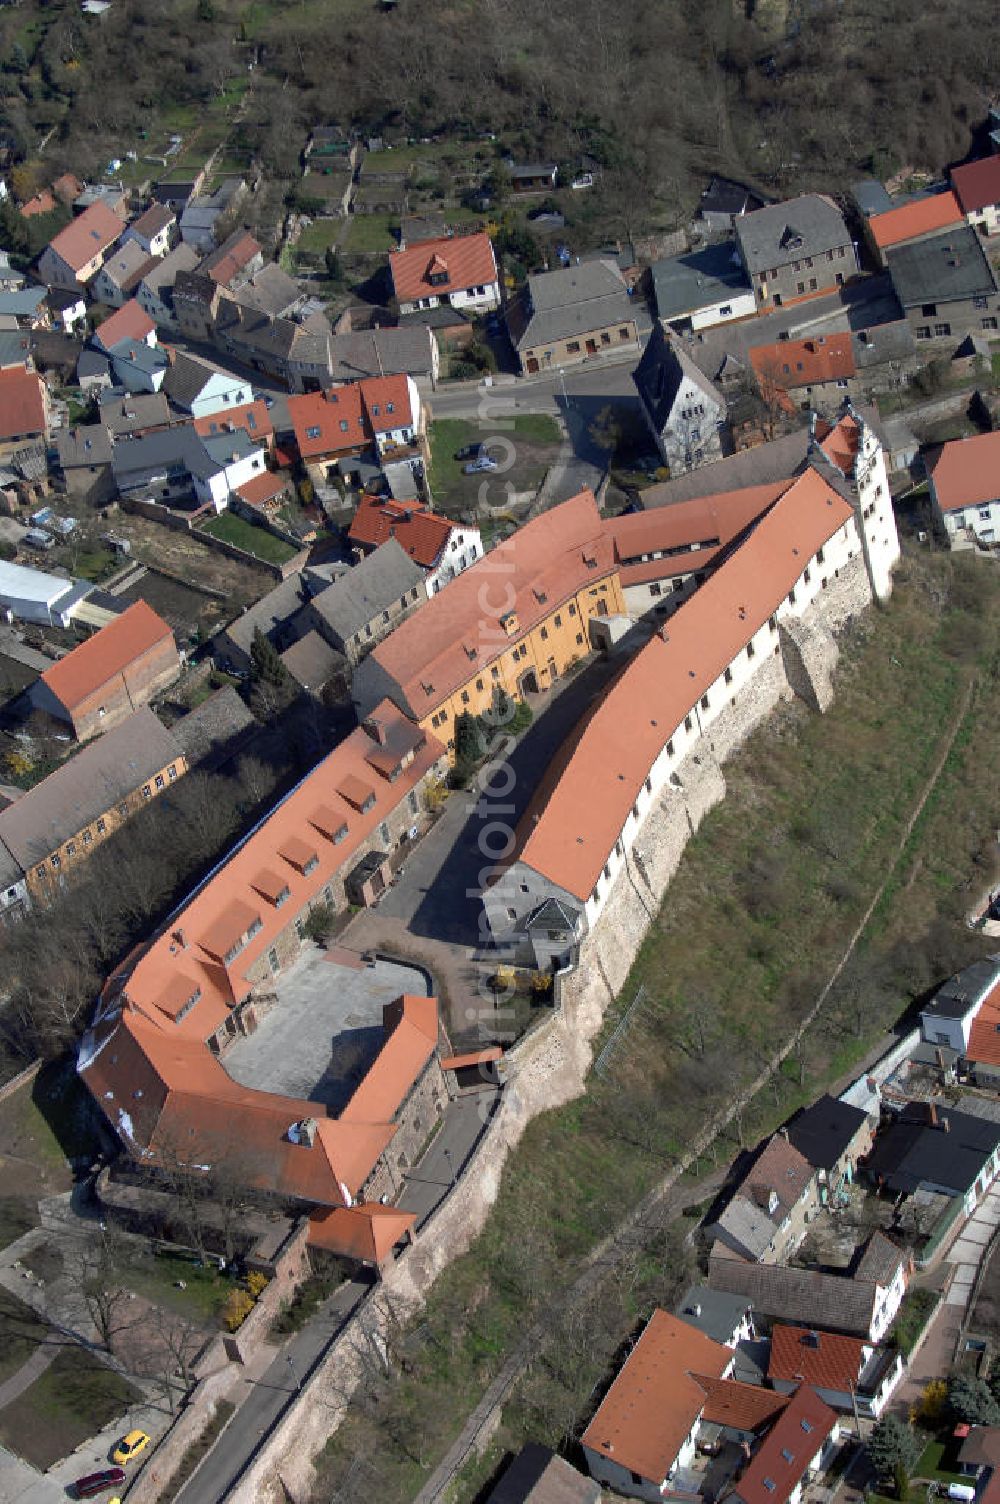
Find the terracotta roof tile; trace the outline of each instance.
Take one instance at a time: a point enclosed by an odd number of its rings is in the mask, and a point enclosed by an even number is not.
[[[803,1477],[814,1456],[819,1452],[838,1423],[836,1413],[807,1385],[802,1384],[734,1486],[734,1496],[745,1504],[784,1504]]]
[[[58,700],[69,710],[79,705],[110,680],[124,671],[152,647],[172,636],[171,628],[144,601],[138,600],[119,617],[43,672],[41,678]]]
[[[970,1029],[969,1043],[965,1053],[969,1060],[977,1064],[1000,1066],[1000,982],[984,998]]]
[[[0,441],[46,434],[46,411],[42,379],[37,374],[22,367],[10,367],[0,371]]]
[[[788,1213],[815,1177],[813,1168],[798,1150],[780,1133],[775,1133],[748,1172],[743,1183],[744,1194],[748,1194],[760,1205],[767,1209],[767,1199],[770,1192],[776,1193],[782,1216]]]
[[[194,429],[201,437],[210,437],[238,430],[245,431],[251,438],[269,442],[273,437],[273,423],[265,401],[260,398],[250,403],[227,408],[204,417],[194,417]]]
[[[948,191],[924,197],[872,217],[868,221],[876,245],[882,250],[962,222],[964,214],[954,193]]]
[[[851,335],[847,333],[815,335],[805,339],[785,341],[754,347],[749,351],[750,360],[758,380],[789,391],[803,386],[852,378],[856,372]]]
[[[488,234],[481,232],[470,235],[419,242],[403,250],[391,252],[389,261],[395,295],[399,302],[410,302],[431,296],[440,297],[456,291],[478,286],[486,286],[497,281],[498,273],[493,249]],[[436,283],[430,280],[431,275],[445,276],[445,281]]]
[[[304,459],[340,453],[345,454],[366,444],[371,437],[366,426],[359,384],[352,384],[321,393],[313,393],[289,398],[287,405],[300,455]]]
[[[714,1378],[698,1375],[698,1381],[704,1389],[706,1396],[703,1419],[706,1423],[724,1426],[741,1431],[756,1431],[772,1423],[788,1404],[787,1396],[777,1394],[756,1384],[750,1384],[726,1378]]]
[[[309,1218],[308,1246],[323,1249],[341,1256],[380,1266],[415,1224],[416,1215],[376,1203],[366,1203],[349,1208],[338,1208],[313,1213]]]
[[[438,1015],[436,1002],[433,998],[405,995],[395,1003],[385,1005],[384,1014],[388,1038],[341,1114],[341,1122],[390,1122],[436,1051],[438,1039]]]
[[[96,201],[55,236],[50,243],[51,247],[74,272],[78,272],[96,256],[103,253],[118,240],[124,228],[122,222],[114,212],[100,201]]]
[[[675,573],[689,573],[692,569],[703,570],[716,561],[721,550],[759,519],[789,485],[785,481],[681,501],[668,506],[605,519],[604,530],[612,538],[623,586],[643,583]],[[643,560],[643,554],[661,554],[659,558]]]
[[[379,645],[370,656],[389,679],[397,683],[415,718],[419,719],[467,681],[473,668],[480,672],[509,649],[512,643],[500,621],[514,611],[521,636],[575,593],[608,577],[614,570],[613,549],[589,489],[535,518],[451,581]]]
[[[933,488],[938,504],[944,512],[987,503],[1000,498],[1000,432],[991,432],[945,443],[931,469]]]
[[[676,1317],[656,1309],[582,1437],[583,1445],[659,1486],[666,1477],[692,1427],[704,1408],[707,1393],[697,1375],[721,1379],[732,1363],[733,1353]]]
[[[770,619],[817,550],[853,515],[850,506],[811,468],[792,481],[732,558],[670,619],[665,635],[656,635],[636,655],[553,760],[518,827],[518,845],[511,860],[519,859],[586,902],[656,757],[677,728],[753,634]],[[475,565],[430,602],[431,610],[463,585],[475,585]]]
[[[438,563],[454,526],[450,520],[433,512],[424,504],[399,502],[379,496],[364,495],[359,504],[349,531],[348,541],[356,546],[377,547],[393,536],[412,560],[429,570]]]
[[[131,299],[95,328],[94,340],[106,351],[110,351],[113,346],[121,340],[128,339],[144,342],[150,333],[155,331],[155,323],[135,299]]]
[[[965,215],[974,213],[995,204],[1000,204],[1000,155],[993,155],[951,170],[951,179],[955,194]]]
[[[773,1328],[768,1373],[769,1381],[807,1383],[821,1389],[847,1393],[856,1386],[865,1361],[865,1343],[857,1337],[792,1325],[775,1324]]]

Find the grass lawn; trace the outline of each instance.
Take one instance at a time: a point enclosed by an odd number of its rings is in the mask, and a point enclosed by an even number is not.
[[[0,1383],[4,1382],[19,1370],[45,1339],[49,1330],[48,1326],[31,1308],[18,1300],[4,1289],[0,1288],[0,1365]]]
[[[345,252],[353,254],[377,253],[395,249],[398,243],[393,230],[398,227],[398,216],[391,214],[377,214],[354,214],[348,218],[346,230],[340,245]]]
[[[216,1325],[219,1311],[236,1282],[212,1268],[201,1267],[191,1259],[181,1255],[165,1253],[143,1255],[137,1251],[129,1262],[124,1278],[127,1287],[165,1309],[171,1310],[196,1325],[208,1328]],[[184,1284],[185,1289],[179,1289],[179,1281]]]
[[[283,564],[293,557],[296,551],[292,546],[267,531],[230,512],[224,512],[203,522],[201,530],[244,550],[259,559],[276,564]]]
[[[0,1155],[16,1157],[5,1162],[5,1191],[11,1188],[17,1165],[24,1162],[31,1175],[24,1189],[36,1196],[50,1191],[66,1189],[71,1182],[66,1159],[92,1157],[99,1144],[94,1131],[93,1103],[69,1061],[57,1061],[43,1068],[34,1081],[26,1084],[0,1104]]]
[[[933,1480],[946,1485],[953,1483],[967,1483],[971,1481],[967,1475],[942,1467],[942,1461],[946,1453],[954,1453],[947,1439],[931,1441],[922,1453],[914,1470],[914,1476]]]
[[[436,505],[443,510],[474,511],[483,494],[492,505],[503,501],[508,484],[516,491],[526,491],[538,486],[559,450],[562,434],[555,419],[546,414],[531,414],[503,420],[493,428],[487,424],[462,419],[444,418],[431,421],[428,431],[431,453],[429,483]],[[478,442],[488,443],[493,436],[498,439],[497,457],[503,465],[509,453],[507,443],[513,448],[514,460],[509,470],[467,476],[462,473],[466,461],[455,460],[455,454],[467,445]]]
[[[355,1456],[378,1457],[371,1485],[385,1504],[412,1498],[533,1320],[545,1321],[531,1364],[506,1406],[496,1441],[516,1453],[527,1438],[554,1445],[576,1433],[630,1332],[688,1276],[681,1218],[665,1232],[651,1226],[644,1246],[577,1305],[565,1296],[592,1249],[685,1152],[710,1115],[725,1109],[816,1000],[879,883],[889,881],[859,945],[787,1070],[778,1070],[700,1164],[704,1176],[820,1093],[931,986],[989,948],[963,921],[982,862],[992,871],[994,829],[1000,822],[1000,789],[991,787],[984,810],[968,798],[969,780],[1000,757],[1000,682],[991,671],[1000,643],[1000,579],[977,559],[914,550],[900,567],[891,601],[843,634],[833,705],[820,717],[797,702],[781,707],[726,764],[727,795],[692,838],[624,987],[605,1018],[598,1049],[644,985],[647,1001],[633,1013],[604,1078],[590,1077],[585,1096],[533,1119],[506,1165],[487,1225],[469,1251],[441,1273],[417,1322],[401,1336],[407,1361],[387,1400],[395,1414],[422,1417],[421,1445],[406,1452],[371,1422],[372,1408],[355,1403],[330,1445],[318,1491],[342,1483]],[[959,732],[921,815],[901,848],[907,823],[954,728]],[[455,1490],[452,1504],[472,1504],[472,1486]]]
[[[302,232],[293,249],[299,253],[311,255],[322,255],[325,250],[337,241],[340,233],[345,227],[345,223],[342,219],[324,218],[316,218]]]
[[[86,1350],[75,1346],[62,1349],[45,1373],[18,1398],[0,1412],[0,1442],[41,1471],[50,1467],[141,1399],[140,1392]]]

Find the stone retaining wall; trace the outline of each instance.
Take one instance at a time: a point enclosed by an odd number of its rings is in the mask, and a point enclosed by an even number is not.
[[[461,1177],[412,1246],[383,1271],[383,1288],[397,1316],[415,1311],[444,1267],[471,1247],[495,1203],[506,1160],[534,1116],[581,1096],[607,1005],[621,989],[688,842],[708,812],[725,797],[726,785],[720,762],[792,692],[781,650],[759,670],[735,703],[719,715],[647,815],[628,865],[622,869],[596,928],[581,944],[578,966],[557,978],[557,1008],[550,1018],[506,1052],[507,1084],[497,1111]],[[389,1322],[384,1302],[377,1296],[362,1305],[303,1387],[301,1400],[292,1405],[227,1499],[234,1504],[278,1504],[307,1499],[314,1479],[313,1461],[337,1426],[362,1375],[363,1356],[373,1331],[385,1334]],[[860,559],[807,613],[807,626],[815,628],[809,653],[796,664],[796,676],[818,704],[825,702],[823,687],[836,662],[837,648],[830,629],[872,599]],[[788,1042],[746,1092],[751,1096],[793,1045]],[[720,1125],[714,1121],[704,1129],[690,1155],[711,1142]],[[795,1043],[811,1020],[805,1019],[792,1036]]]

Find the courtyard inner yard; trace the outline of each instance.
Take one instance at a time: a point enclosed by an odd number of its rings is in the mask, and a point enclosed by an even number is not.
[[[276,1094],[299,1097],[324,1104],[332,1114],[341,1112],[384,1041],[383,1006],[404,993],[428,996],[427,975],[418,967],[378,958],[367,964],[358,954],[340,949],[325,950],[309,947],[285,973],[276,979],[277,1001],[262,1014],[256,1033],[235,1040],[222,1059],[228,1074],[242,1085]]]

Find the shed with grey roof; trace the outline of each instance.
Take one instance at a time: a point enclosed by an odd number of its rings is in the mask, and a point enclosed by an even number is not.
[[[882,183],[875,179],[864,179],[852,184],[849,191],[852,200],[860,213],[866,218],[889,211],[894,207],[893,200]]]
[[[216,637],[214,647],[216,657],[222,666],[240,674],[249,673],[251,666],[251,650],[256,632],[260,631],[279,652],[292,644],[301,633],[297,615],[308,600],[301,576],[291,575],[227,625]]]
[[[186,757],[189,766],[200,765],[206,768],[216,768],[233,756],[258,729],[258,723],[234,687],[230,685],[219,689],[200,705],[190,711],[171,727],[175,741]]]
[[[427,598],[424,571],[408,555],[395,538],[390,538],[310,601],[307,610],[313,624],[329,643],[355,665]]]
[[[752,1302],[744,1295],[716,1289],[706,1284],[697,1284],[689,1287],[675,1308],[675,1314],[687,1324],[695,1327],[705,1335],[723,1345],[733,1347],[741,1337],[752,1334]]]
[[[755,310],[753,291],[739,255],[739,247],[734,239],[652,263],[650,274],[659,318],[675,327],[701,327],[706,324],[752,315]]]

